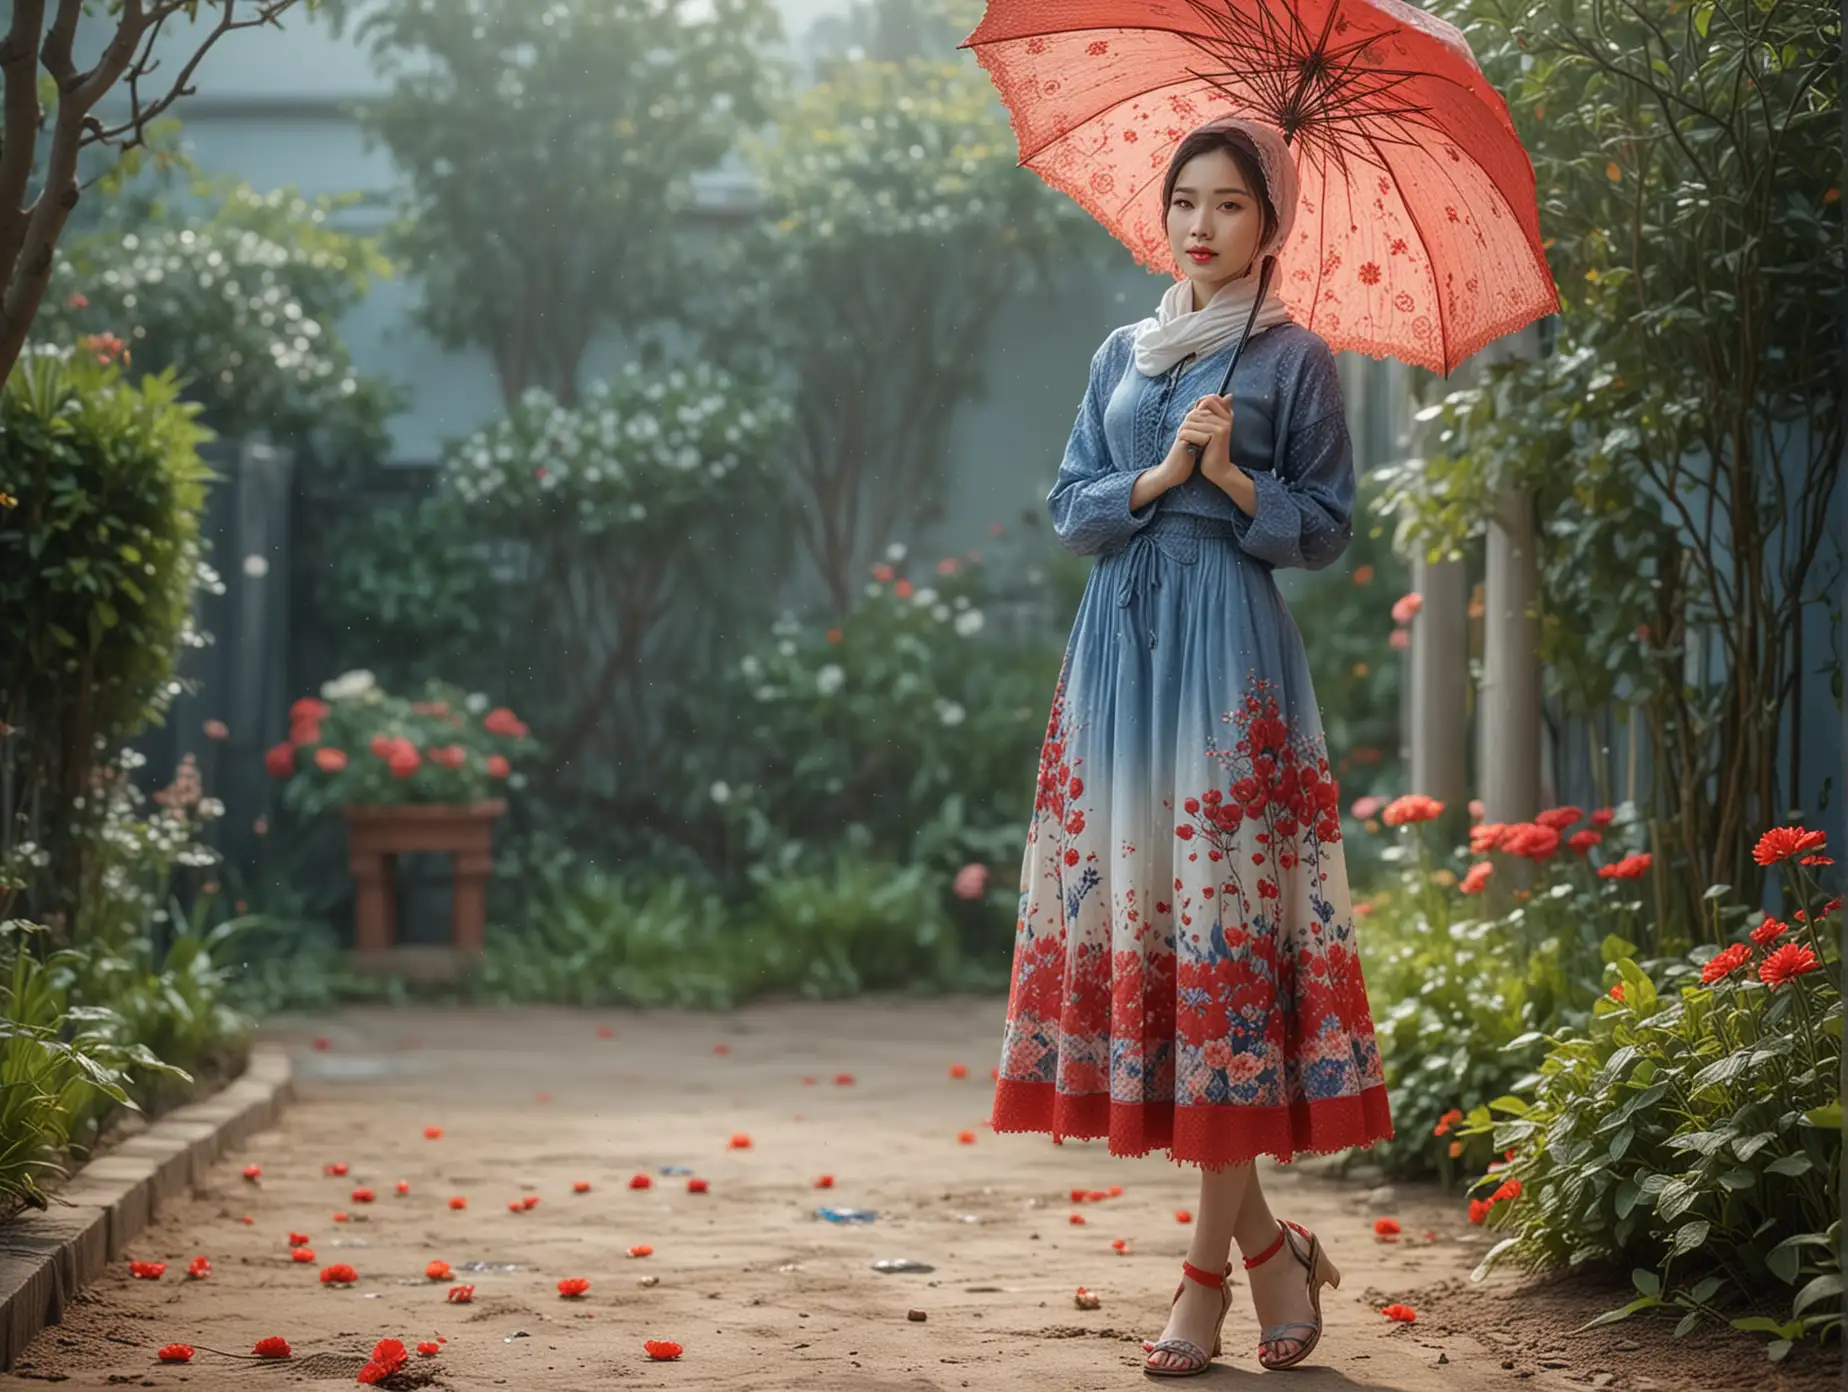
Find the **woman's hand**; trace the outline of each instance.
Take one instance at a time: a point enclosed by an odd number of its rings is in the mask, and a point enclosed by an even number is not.
[[[1234,470],[1229,450],[1233,418],[1230,402],[1223,396],[1210,395],[1200,399],[1184,419],[1177,433],[1177,447],[1184,449],[1186,444],[1198,444],[1203,448],[1198,468],[1203,476],[1223,489]]]

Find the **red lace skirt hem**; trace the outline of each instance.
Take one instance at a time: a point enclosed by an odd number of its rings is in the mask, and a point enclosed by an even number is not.
[[[1110,1155],[1141,1156],[1165,1148],[1173,1161],[1215,1169],[1268,1155],[1286,1163],[1297,1155],[1325,1154],[1372,1144],[1393,1137],[1386,1088],[1375,1086],[1357,1095],[1316,1100],[1283,1107],[1177,1106],[1171,1103],[1120,1103],[1105,1094],[1063,1095],[1051,1083],[1002,1079],[997,1083],[991,1123],[996,1133],[1048,1133],[1056,1139],[1107,1139]]]

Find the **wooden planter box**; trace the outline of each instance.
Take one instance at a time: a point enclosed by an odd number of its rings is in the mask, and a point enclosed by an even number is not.
[[[505,801],[496,799],[468,805],[429,804],[350,805],[343,809],[348,826],[349,866],[356,884],[354,955],[377,963],[396,951],[395,855],[407,852],[448,852],[454,859],[452,942],[456,956],[478,956],[484,947],[486,879],[492,868],[492,834],[494,821],[505,811]]]

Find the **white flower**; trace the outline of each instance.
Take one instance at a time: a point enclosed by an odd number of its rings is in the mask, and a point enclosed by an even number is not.
[[[951,613],[950,609],[947,605],[939,604],[932,608],[932,617],[939,623],[949,620]]]
[[[784,639],[777,644],[780,655],[787,657],[793,657],[796,652],[796,645],[792,640]]]
[[[753,680],[761,675],[762,668],[759,659],[754,655],[747,655],[740,661],[740,670],[745,677]]]
[[[886,559],[895,564],[903,561],[907,554],[907,548],[901,543],[893,542],[886,550]]]
[[[205,797],[199,802],[197,809],[201,818],[206,820],[210,820],[222,817],[225,812],[224,803],[219,799],[212,797]]]
[[[261,579],[267,576],[269,569],[269,562],[266,557],[256,554],[252,554],[245,557],[242,564],[242,569],[245,576],[252,579]]]
[[[319,691],[324,700],[335,701],[355,699],[373,690],[377,684],[373,674],[369,670],[357,669],[343,674],[323,684]]]
[[[936,603],[938,597],[936,590],[928,585],[917,590],[913,597],[913,602],[919,607],[928,607]]]
[[[882,586],[877,582],[868,582],[865,586],[863,592],[868,598],[878,598],[882,592]]]
[[[957,702],[941,699],[936,702],[935,708],[942,724],[953,727],[962,723],[966,716],[965,708]]]
[[[468,695],[465,699],[465,707],[470,714],[482,714],[489,708],[490,702],[488,696],[484,693],[476,692]]]
[[[958,615],[953,626],[959,635],[967,637],[981,630],[985,622],[984,614],[981,610],[971,609]]]
[[[728,804],[732,796],[732,791],[729,785],[722,780],[713,782],[709,791],[712,801],[720,805]]]
[[[816,677],[817,688],[822,695],[829,696],[839,691],[844,683],[845,675],[844,671],[838,664],[828,664],[819,670]]]

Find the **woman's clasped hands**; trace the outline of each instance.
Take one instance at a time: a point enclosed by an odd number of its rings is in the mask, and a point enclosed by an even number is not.
[[[1187,446],[1198,445],[1202,451],[1196,465],[1205,478],[1223,488],[1235,469],[1229,457],[1233,415],[1229,399],[1219,395],[1208,395],[1196,402],[1178,428],[1165,464],[1177,483],[1192,475],[1196,464]]]

